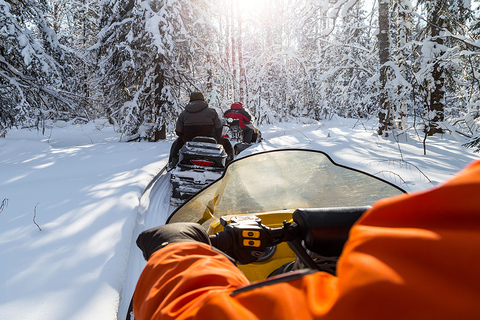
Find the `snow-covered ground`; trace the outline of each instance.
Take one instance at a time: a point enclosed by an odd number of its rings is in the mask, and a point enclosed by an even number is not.
[[[13,320],[118,319],[123,319],[137,278],[144,264],[140,251],[133,245],[138,233],[145,229],[164,223],[169,213],[169,183],[165,175],[157,175],[166,164],[173,137],[161,142],[119,143],[120,137],[104,120],[86,125],[56,123],[43,133],[26,130],[11,130],[5,139],[0,139],[0,243],[0,320]],[[283,123],[260,127],[265,141],[258,146],[246,150],[243,154],[279,148],[305,148],[325,151],[338,163],[371,173],[390,181],[410,192],[431,188],[444,181],[479,156],[461,147],[462,139],[451,135],[428,138],[425,156],[421,139],[412,129],[398,139],[383,139],[374,134],[373,123],[364,123],[354,120],[337,118],[329,122],[301,121],[294,123]]]

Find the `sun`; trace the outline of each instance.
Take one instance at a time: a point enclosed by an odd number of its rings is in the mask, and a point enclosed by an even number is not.
[[[237,0],[239,6],[241,10],[244,10],[255,9],[264,1],[260,0]]]
[[[266,9],[268,9],[269,3],[272,0],[236,0],[236,7],[238,11],[239,16],[241,16],[243,20],[249,21],[260,18],[264,14]]]

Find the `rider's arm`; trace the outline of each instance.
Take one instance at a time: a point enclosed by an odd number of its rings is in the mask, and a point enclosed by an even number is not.
[[[217,140],[222,136],[223,126],[222,122],[217,112],[215,111],[214,123],[215,127],[215,137]]]
[[[184,117],[182,112],[177,120],[176,125],[175,131],[178,136],[181,137],[183,136],[184,130],[184,123],[183,125]]]
[[[245,109],[241,109],[242,116],[243,115],[246,119],[245,123],[246,122],[247,123],[251,122],[252,118],[251,114],[247,111]]]
[[[225,295],[228,299],[228,293],[239,286],[249,284],[247,280],[235,265],[222,254],[212,250],[209,245],[197,242],[181,242],[170,244],[152,254],[147,263],[138,281],[134,296],[134,311],[136,320],[169,319],[185,319],[195,314],[212,295]],[[211,319],[216,319],[213,315]]]

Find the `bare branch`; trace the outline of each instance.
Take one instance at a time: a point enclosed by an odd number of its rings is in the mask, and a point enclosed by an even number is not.
[[[42,231],[42,230],[38,224],[37,224],[35,220],[36,218],[36,210],[39,203],[37,203],[34,209],[34,213],[33,220],[34,224],[37,226],[40,231]]]
[[[3,210],[8,206],[8,199],[6,198],[4,198],[0,204],[0,213],[4,211]]]
[[[397,177],[403,182],[401,183],[406,183],[406,181],[398,174],[392,171],[387,170],[384,170],[380,171],[374,174],[375,175],[386,173],[388,173]]]
[[[424,172],[417,166],[409,162],[402,159],[403,160],[377,160],[379,163],[382,162],[399,163],[401,166],[406,165],[414,167],[414,168],[422,174],[429,183],[433,183],[432,182]]]

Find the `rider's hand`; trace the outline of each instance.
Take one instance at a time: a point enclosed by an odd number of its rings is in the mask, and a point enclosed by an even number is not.
[[[209,237],[204,228],[200,224],[194,223],[174,223],[153,228],[142,232],[138,237],[136,242],[138,247],[142,250],[144,258],[148,260],[153,253],[171,243],[178,242],[201,242],[210,245]]]

